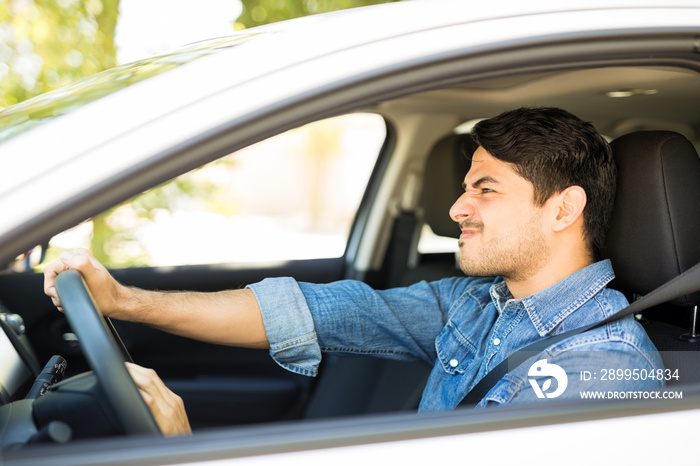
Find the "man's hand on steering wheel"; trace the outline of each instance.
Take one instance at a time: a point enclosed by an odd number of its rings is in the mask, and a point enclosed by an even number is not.
[[[182,399],[170,390],[165,385],[154,370],[145,368],[132,363],[126,362],[126,366],[143,399],[150,410],[163,435],[169,436],[191,434],[191,429]]]
[[[96,303],[103,315],[123,320],[130,320],[128,316],[119,314],[120,305],[128,294],[128,288],[117,282],[100,262],[88,251],[84,249],[78,249],[74,251],[66,251],[61,254],[59,259],[47,265],[44,271],[44,291],[52,300],[54,305],[62,312],[63,309],[55,287],[55,279],[61,272],[71,269],[79,271],[83,277]]]

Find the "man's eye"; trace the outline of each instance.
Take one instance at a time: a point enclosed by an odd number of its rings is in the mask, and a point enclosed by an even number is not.
[[[484,194],[494,192],[492,189],[488,188],[482,188],[481,190],[482,194]]]

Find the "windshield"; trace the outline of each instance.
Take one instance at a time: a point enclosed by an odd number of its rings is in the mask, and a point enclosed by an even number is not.
[[[200,42],[170,54],[150,58],[116,67],[97,74],[72,85],[41,95],[0,111],[0,144],[35,127],[68,113],[98,99],[146,79],[208,55],[220,49],[232,47],[248,40],[257,34],[247,33],[229,37]]]

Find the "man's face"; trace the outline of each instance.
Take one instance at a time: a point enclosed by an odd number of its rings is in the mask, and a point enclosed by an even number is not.
[[[450,209],[450,217],[460,225],[462,232],[459,241],[461,255],[460,268],[469,276],[499,276],[515,281],[525,280],[547,263],[550,250],[543,226],[543,209],[533,204],[533,185],[516,173],[510,165],[493,157],[480,146],[473,155],[471,167],[465,178],[464,184],[465,192]]]

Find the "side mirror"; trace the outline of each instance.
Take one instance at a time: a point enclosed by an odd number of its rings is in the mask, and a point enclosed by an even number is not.
[[[41,244],[43,245],[38,245],[26,252],[17,256],[8,268],[14,272],[19,273],[23,273],[32,272],[45,258],[48,247],[48,244]]]

